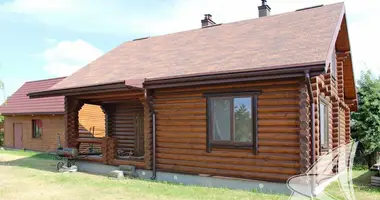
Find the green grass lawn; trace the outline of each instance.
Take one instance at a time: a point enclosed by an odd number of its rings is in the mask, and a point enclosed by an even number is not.
[[[374,187],[370,186],[370,180],[371,176],[375,174],[375,172],[372,172],[365,169],[354,169],[353,172],[353,180],[356,199],[371,200],[380,200],[380,188],[378,187]],[[345,200],[345,199],[342,195],[339,188],[339,183],[335,182],[328,186],[326,190],[327,194],[328,193],[333,197],[337,199],[340,199]]]
[[[288,199],[289,196],[273,194],[264,194],[252,191],[243,191],[218,188],[210,188],[195,186],[188,186],[144,180],[132,179],[120,180],[94,175],[82,173],[57,173],[55,170],[56,161],[53,156],[45,154],[40,154],[32,152],[0,150],[0,199],[24,200],[25,199],[29,200],[68,199],[72,200],[87,199],[103,199],[101,200],[116,199],[172,200],[211,199],[266,199],[270,200],[275,199]],[[355,190],[357,199],[380,199],[380,189],[367,186],[371,173],[364,170],[355,170],[354,173]],[[330,194],[339,199],[343,199],[339,192],[338,185],[335,183],[328,187],[326,191]]]

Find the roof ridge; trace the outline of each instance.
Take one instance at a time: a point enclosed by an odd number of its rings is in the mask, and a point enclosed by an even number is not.
[[[44,79],[29,81],[24,82],[26,83],[30,83],[37,82],[46,81],[59,79],[63,79],[67,77],[68,76],[64,76],[60,77],[52,78]]]

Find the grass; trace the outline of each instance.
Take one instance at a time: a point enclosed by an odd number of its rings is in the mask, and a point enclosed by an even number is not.
[[[9,155],[25,157],[31,157],[43,159],[54,159],[54,155],[49,154],[45,153],[41,153],[33,151],[21,150],[0,150],[0,154],[5,155],[3,154]]]
[[[82,173],[55,173],[56,161],[52,155],[23,151],[10,151],[0,150],[0,199],[24,200],[25,199],[32,200],[69,199],[73,200],[86,199],[100,199],[104,200],[113,199],[127,199],[168,200],[221,199],[254,199],[269,200],[288,199],[289,196],[273,194],[265,194],[253,191],[248,191],[232,190],[220,188],[209,188],[197,186],[191,186],[135,179],[117,180],[101,176]],[[380,199],[380,188],[377,188],[369,186],[370,175],[374,174],[363,169],[356,169],[353,171],[354,181],[354,187],[357,199],[370,200]],[[326,190],[327,193],[337,199],[344,199],[340,192],[338,183],[332,183]]]
[[[4,199],[21,200],[26,199],[30,200],[61,199],[66,198],[71,200],[82,199],[100,199],[104,200],[111,199],[127,199],[166,200],[221,199],[267,199],[272,200],[287,199],[288,197],[284,195],[266,194],[250,191],[246,191],[232,190],[220,188],[210,188],[195,186],[189,186],[160,182],[135,179],[117,180],[101,176],[82,173],[59,173],[55,172],[56,160],[53,160],[51,155],[19,151],[0,151],[0,199]]]
[[[368,169],[359,168],[361,169],[354,169],[353,172],[353,178],[354,188],[356,199],[375,200],[379,200],[380,198],[380,188],[378,187],[374,187],[370,186],[370,182],[371,176],[375,174],[377,172],[373,172],[366,170]],[[340,199],[345,200],[345,199],[342,195],[338,182],[334,182],[326,188],[326,192],[336,199]]]

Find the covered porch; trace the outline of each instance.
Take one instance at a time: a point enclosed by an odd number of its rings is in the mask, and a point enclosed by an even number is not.
[[[75,148],[79,149],[79,159],[88,161],[97,162],[109,165],[132,165],[141,169],[151,169],[151,128],[150,124],[151,118],[149,99],[142,88],[131,85],[122,82],[110,84],[94,86],[83,88],[77,88],[65,93],[65,106],[66,146],[70,148]],[[99,105],[104,113],[104,135],[100,137],[84,135],[80,129],[79,119],[80,117],[79,112],[84,104]],[[83,150],[84,149],[89,149],[82,146],[89,147],[97,147],[96,152]]]

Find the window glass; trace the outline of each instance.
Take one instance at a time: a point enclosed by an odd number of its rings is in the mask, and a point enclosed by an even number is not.
[[[252,97],[221,97],[219,98],[212,98],[211,103],[212,109],[210,118],[212,125],[212,140],[216,141],[237,142],[252,142]]]
[[[234,130],[235,128],[234,140],[237,142],[251,142],[252,140],[252,111],[251,105],[252,105],[251,101],[252,101],[250,97],[248,97],[243,98],[234,98]]]
[[[336,52],[334,51],[332,55],[331,68],[331,74],[334,79],[336,77],[337,69],[336,56]]]
[[[34,119],[36,120],[32,120],[32,133],[33,138],[37,138],[41,137],[42,133],[42,120]]]
[[[320,104],[320,124],[320,133],[321,147],[324,148],[328,148],[328,142],[329,138],[328,137],[329,133],[328,122],[328,109],[327,104],[321,101]]]
[[[232,99],[213,99],[212,101],[213,111],[212,116],[213,122],[213,140],[224,141],[228,140],[227,141],[231,140],[231,122],[230,124],[231,118],[231,103]]]

